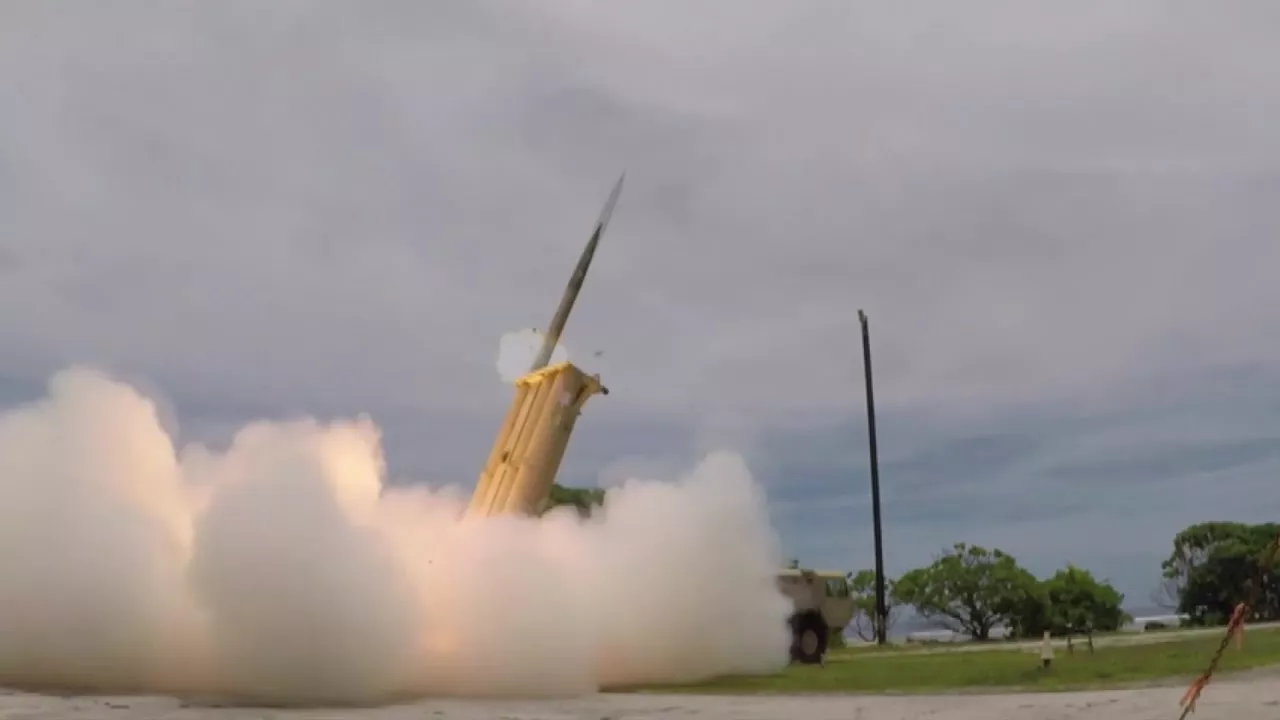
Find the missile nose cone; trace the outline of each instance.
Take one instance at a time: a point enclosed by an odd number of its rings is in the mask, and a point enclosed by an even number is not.
[[[623,170],[611,191],[605,204],[600,217],[597,223],[598,234],[602,234],[605,227],[607,226],[621,193],[626,177],[626,171]]]

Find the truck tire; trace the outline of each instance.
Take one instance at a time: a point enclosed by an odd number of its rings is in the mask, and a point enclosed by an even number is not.
[[[808,611],[792,615],[789,621],[792,637],[790,653],[792,662],[804,664],[820,664],[828,648],[830,629],[819,611]]]

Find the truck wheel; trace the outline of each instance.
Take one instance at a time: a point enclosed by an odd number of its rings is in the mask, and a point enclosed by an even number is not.
[[[820,613],[815,611],[794,614],[790,619],[792,638],[790,654],[793,662],[804,664],[820,664],[828,648],[830,630],[827,624]]]

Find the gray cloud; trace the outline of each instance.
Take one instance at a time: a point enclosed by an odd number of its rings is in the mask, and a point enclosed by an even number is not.
[[[817,503],[836,513],[848,474],[862,467],[856,308],[872,313],[891,498],[918,503],[902,520],[920,526],[900,548],[914,563],[964,528],[938,520],[964,496],[983,506],[1071,487],[1219,473],[1214,482],[1248,485],[1271,451],[1280,405],[1265,388],[1227,389],[1230,378],[1273,373],[1280,349],[1274,270],[1280,266],[1280,161],[1277,11],[1266,3],[1081,2],[1058,14],[1015,1],[911,6],[851,2],[606,4],[561,0],[534,4],[251,2],[85,5],[8,3],[0,19],[0,357],[17,388],[75,360],[147,379],[171,398],[191,435],[220,434],[252,415],[374,413],[387,428],[389,453],[408,476],[469,476],[507,399],[490,360],[502,331],[542,324],[615,173],[627,165],[630,181],[566,341],[604,375],[614,394],[594,404],[565,472],[588,481],[624,455],[674,462],[718,441],[747,448],[786,516]],[[1007,504],[984,528],[991,538],[1052,554]],[[1248,512],[1212,493],[1141,506],[1136,512]],[[1099,501],[1075,496],[1060,523],[1113,522]],[[788,542],[818,554],[826,521],[792,524]],[[1095,531],[1076,541],[1081,552],[1124,554]]]

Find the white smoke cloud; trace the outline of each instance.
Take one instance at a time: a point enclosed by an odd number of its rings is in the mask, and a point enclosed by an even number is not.
[[[527,328],[522,330],[509,332],[503,335],[500,340],[497,367],[499,374],[504,382],[512,383],[520,377],[529,372],[532,364],[541,348],[545,335],[537,329]],[[569,351],[562,345],[557,343],[551,355],[550,364],[569,361]]]
[[[787,662],[786,603],[771,582],[781,557],[761,492],[738,455],[714,453],[676,483],[629,480],[610,491],[603,511],[585,521],[569,510],[540,518],[463,519],[458,491],[385,487],[379,432],[368,418],[325,425],[310,421],[249,424],[223,453],[192,444],[178,452],[159,420],[155,405],[133,389],[92,370],[72,369],[53,377],[46,399],[0,414],[0,579],[0,684],[84,689],[215,694],[256,701],[364,703],[425,694],[558,695],[636,683],[690,681],[725,673],[768,672]]]

